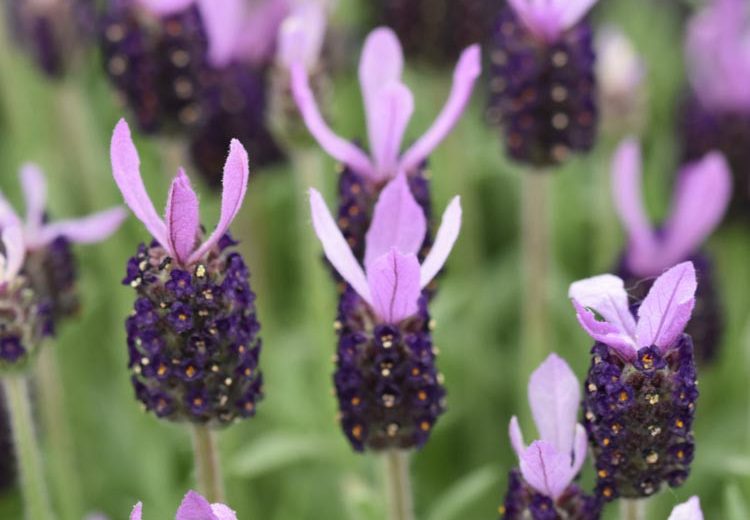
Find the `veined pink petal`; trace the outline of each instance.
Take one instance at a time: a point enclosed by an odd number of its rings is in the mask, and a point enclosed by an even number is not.
[[[531,375],[528,386],[528,397],[533,416],[539,435],[539,439],[551,443],[560,453],[567,453],[572,451],[574,444],[573,440],[575,434],[580,397],[579,381],[566,362],[554,353],[549,355],[546,359]]]
[[[445,263],[458,237],[461,225],[461,220],[462,212],[460,204],[460,197],[456,196],[451,201],[444,213],[432,247],[421,267],[420,284],[422,288],[426,287],[438,273]]]
[[[62,236],[75,243],[95,243],[104,240],[116,231],[128,215],[122,207],[115,207],[82,218],[58,221],[44,226],[39,237],[39,242],[29,242],[26,246],[30,249],[42,247]]]
[[[580,424],[576,424],[573,445],[573,456],[572,471],[574,475],[577,475],[581,470],[587,456],[588,438],[585,428]]]
[[[198,6],[207,35],[208,45],[208,59],[213,66],[219,68],[224,67],[232,61],[238,36],[243,29],[243,23],[247,14],[245,8],[246,2],[242,0],[198,0]]]
[[[481,51],[479,45],[472,45],[463,51],[455,70],[453,78],[453,84],[446,104],[430,128],[404,153],[399,167],[408,173],[418,167],[450,132],[461,117],[471,96],[475,82],[481,73]]]
[[[372,179],[376,178],[374,168],[368,156],[359,148],[350,142],[336,135],[326,124],[320,113],[310,87],[306,69],[302,63],[295,63],[291,70],[291,86],[293,95],[307,128],[323,149],[334,158],[350,167],[358,173]]]
[[[374,260],[367,268],[367,278],[372,298],[372,306],[378,316],[387,323],[396,324],[418,312],[418,302],[421,292],[419,281],[419,262],[415,254],[403,254],[393,248],[389,252]]]
[[[689,500],[681,504],[678,504],[673,510],[667,520],[704,520],[704,516],[700,504],[699,496],[692,496]]]
[[[636,327],[635,320],[629,309],[628,298],[622,279],[610,274],[604,274],[575,282],[570,285],[568,296],[578,302],[585,307],[592,309],[602,316],[604,320],[614,326],[617,330],[634,338]]]
[[[26,249],[23,238],[23,232],[20,226],[15,225],[3,228],[1,236],[4,248],[4,272],[2,272],[2,281],[7,282],[15,278],[19,273],[24,262]]]
[[[47,199],[47,184],[44,175],[37,164],[27,163],[22,166],[20,172],[21,184],[26,206],[26,223],[27,229],[37,233],[41,229],[43,222],[46,209]]]
[[[399,82],[393,82],[371,95],[370,108],[367,117],[371,153],[379,179],[387,179],[395,176],[404,133],[413,113],[414,103],[411,91],[403,84]]]
[[[199,229],[199,205],[197,197],[191,186],[190,182],[183,169],[180,169],[173,181],[170,188],[165,213],[165,217],[169,247],[170,252],[178,263],[184,265],[194,250]]]
[[[510,421],[509,426],[509,435],[511,442],[511,444],[519,459],[522,457],[526,449],[526,446],[524,442],[522,433],[517,417],[513,416]]]
[[[154,239],[163,246],[167,247],[166,226],[158,215],[145,189],[140,172],[140,159],[132,140],[130,130],[125,120],[121,119],[115,127],[111,142],[110,152],[114,179],[120,190],[126,203],[137,217],[145,226]]]
[[[638,343],[641,347],[655,345],[663,350],[672,346],[674,342],[682,333],[690,318],[695,302],[695,292],[697,288],[696,274],[692,262],[684,262],[673,267],[657,278],[638,310],[638,322],[636,332]]]
[[[129,520],[142,520],[142,504],[143,503],[139,502],[133,507],[133,509],[130,515]]]
[[[578,320],[584,330],[594,339],[608,345],[616,350],[625,360],[634,360],[638,348],[634,340],[634,338],[617,327],[607,322],[598,321],[592,312],[591,312],[573,298],[572,302],[576,310]]]
[[[181,11],[186,9],[193,4],[195,0],[136,0],[137,3],[152,13],[159,16],[167,16]]]
[[[224,166],[221,212],[219,221],[213,232],[204,242],[190,257],[188,263],[197,262],[215,246],[227,231],[230,225],[237,215],[240,209],[246,193],[249,176],[249,160],[246,150],[238,140],[232,139],[228,156]]]
[[[184,497],[176,513],[175,520],[218,520],[214,514],[208,501],[202,496],[196,492],[191,490]]]
[[[372,299],[367,279],[364,272],[358,262],[328,209],[320,193],[314,189],[310,189],[310,202],[313,227],[322,245],[327,258],[339,273],[368,304],[372,304]]]
[[[231,509],[227,506],[223,504],[219,503],[212,503],[211,506],[212,511],[215,516],[216,520],[237,520],[236,512]]]
[[[404,174],[402,172],[381,191],[374,209],[370,227],[366,235],[365,265],[367,269],[374,260],[389,252],[392,247],[404,254],[417,254],[420,249],[425,237],[427,224],[423,209],[416,201],[411,193]]]
[[[556,501],[572,481],[575,475],[571,465],[571,457],[569,452],[559,453],[552,444],[544,441],[534,441],[525,451],[520,458],[520,470],[525,481],[537,491]]]

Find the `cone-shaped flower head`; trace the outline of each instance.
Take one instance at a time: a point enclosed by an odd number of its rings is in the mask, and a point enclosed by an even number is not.
[[[176,420],[227,423],[235,418],[253,416],[256,402],[261,396],[262,379],[257,370],[260,343],[254,303],[255,297],[248,283],[249,273],[228,232],[229,226],[239,211],[246,192],[249,173],[247,153],[237,141],[233,141],[225,165],[220,219],[214,231],[204,240],[199,223],[198,201],[183,170],[179,171],[170,188],[164,218],[159,216],[146,192],[140,175],[139,158],[126,123],[123,119],[116,127],[111,142],[111,155],[114,178],[127,204],[154,238],[150,246],[141,245],[136,255],[129,260],[125,282],[138,292],[133,313],[126,321],[132,378],[138,399],[159,416]]]
[[[237,516],[235,512],[226,505],[219,503],[210,504],[205,498],[196,492],[191,490],[184,497],[175,515],[175,520],[237,520]],[[134,506],[130,515],[129,520],[142,520],[142,503],[140,502]]]
[[[81,218],[52,221],[48,220],[46,212],[47,202],[47,187],[44,175],[39,167],[33,164],[25,164],[20,171],[20,179],[26,207],[25,219],[21,217],[0,193],[0,226],[17,225],[22,231],[26,254],[23,270],[40,299],[45,300],[45,304],[50,305],[55,319],[73,315],[77,310],[79,305],[76,287],[76,264],[70,243],[90,244],[104,240],[117,230],[127,215],[122,207],[115,207]]]
[[[672,265],[687,260],[693,261],[701,281],[696,297],[696,311],[687,330],[695,342],[696,354],[699,359],[708,360],[714,357],[721,339],[723,326],[721,304],[713,274],[712,263],[708,256],[699,252],[701,245],[719,224],[726,211],[731,197],[732,183],[729,167],[722,154],[715,152],[709,154],[700,161],[686,165],[678,174],[670,214],[659,229],[653,227],[646,212],[642,192],[642,170],[640,150],[636,141],[630,139],[622,142],[615,155],[612,167],[614,204],[628,235],[628,245],[625,250],[619,274],[625,281],[625,286],[634,288],[633,296],[643,299],[650,288],[654,278]]]
[[[555,354],[551,354],[532,374],[528,386],[528,398],[539,437],[528,446],[525,445],[518,421],[515,416],[510,420],[509,433],[512,445],[519,459],[521,481],[515,469],[511,474],[504,507],[504,518],[511,520],[530,517],[537,518],[546,518],[545,513],[553,518],[562,517],[593,519],[598,513],[598,508],[594,499],[585,495],[573,482],[585,460],[588,446],[586,431],[577,421],[580,398],[580,383],[566,362]]]
[[[516,160],[540,167],[558,164],[566,160],[571,152],[586,152],[593,146],[597,127],[596,84],[594,69],[595,59],[592,30],[584,17],[596,0],[511,0],[501,13],[494,30],[490,58],[492,65],[490,80],[491,99],[488,114],[490,121],[503,127],[505,144],[509,155]]]
[[[691,429],[697,396],[692,340],[684,331],[695,304],[696,280],[695,269],[690,261],[673,267],[657,278],[647,296],[638,306],[636,314],[632,314],[622,280],[614,275],[601,275],[572,284],[569,293],[580,323],[586,332],[597,342],[592,349],[592,362],[584,389],[585,425],[595,453],[598,479],[597,492],[607,501],[618,496],[630,498],[652,495],[665,481],[672,487],[681,485],[687,477],[692,459],[694,443]]]
[[[704,518],[700,504],[700,500],[697,496],[693,496],[687,501],[676,506],[671,513],[667,520],[703,520]]]
[[[427,226],[423,211],[412,197],[403,172],[384,188],[375,208],[372,224],[368,232],[364,268],[358,262],[319,193],[312,189],[310,199],[314,227],[328,259],[348,285],[341,297],[336,325],[339,336],[336,372],[334,378],[343,429],[355,450],[420,447],[425,443],[436,420],[443,410],[444,389],[435,365],[435,353],[432,346],[425,288],[443,266],[459,233],[461,214],[459,200],[455,197],[446,210],[432,250],[420,265],[417,254],[425,238]]]

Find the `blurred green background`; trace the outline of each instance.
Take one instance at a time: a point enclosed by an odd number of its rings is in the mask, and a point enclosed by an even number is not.
[[[316,149],[317,171],[295,172],[291,166],[253,172],[243,211],[233,226],[252,271],[252,285],[257,294],[264,346],[261,360],[266,396],[255,417],[224,430],[220,442],[229,503],[243,519],[341,518],[380,519],[384,514],[381,462],[376,456],[353,453],[335,421],[336,403],[332,393],[335,297],[311,230],[305,200],[306,183],[313,180],[333,204],[335,163]],[[434,208],[441,213],[451,195],[461,194],[466,219],[432,310],[437,322],[434,341],[440,348],[439,366],[446,379],[449,406],[425,448],[412,458],[417,517],[424,520],[493,519],[504,496],[507,472],[516,462],[505,432],[510,416],[521,411],[528,374],[519,370],[521,275],[519,243],[520,178],[526,172],[504,160],[498,136],[484,125],[485,77],[459,126],[431,158]],[[129,383],[123,322],[133,302],[133,290],[120,284],[126,261],[147,232],[132,216],[116,236],[99,246],[77,247],[83,307],[79,317],[63,325],[52,347],[59,362],[65,394],[64,417],[72,434],[75,474],[58,471],[51,453],[46,452],[51,488],[73,486],[81,490],[84,512],[101,511],[113,519],[125,519],[136,501],[143,500],[146,519],[171,519],[183,493],[195,486],[188,429],[142,413]],[[92,58],[78,76],[56,84],[45,79],[5,40],[0,45],[0,188],[16,204],[21,205],[16,171],[23,161],[39,162],[50,178],[50,214],[60,217],[80,215],[122,202],[109,167],[108,144],[115,121],[124,115],[103,75],[98,57]],[[750,491],[750,428],[748,379],[750,336],[750,234],[746,223],[726,223],[707,245],[717,262],[717,276],[726,304],[727,331],[718,363],[700,372],[700,392],[695,429],[697,449],[691,477],[681,489],[662,491],[652,502],[648,519],[665,519],[673,505],[699,493],[707,519],[750,519],[743,504]],[[592,155],[572,161],[553,178],[553,260],[551,332],[546,346],[564,356],[583,380],[591,341],[579,328],[566,295],[570,281],[609,270],[619,254],[623,239],[608,198],[608,163],[616,140],[603,137]],[[602,0],[593,17],[597,25],[612,21],[627,32],[647,62],[648,122],[642,136],[649,207],[656,219],[665,214],[677,161],[674,112],[685,85],[681,47],[683,24],[676,2],[647,0]],[[448,92],[451,74],[407,60],[406,83],[415,91],[416,112],[406,135],[412,141],[430,123]],[[331,124],[343,135],[364,136],[363,115],[353,68],[335,78]],[[158,139],[137,138],[145,181],[158,208],[165,199],[170,175],[161,149],[174,145]],[[203,222],[211,227],[218,216],[218,197],[200,183]],[[21,519],[19,495],[14,490],[0,496],[0,518]],[[339,22],[358,18],[358,2],[343,2]],[[583,482],[591,482],[593,470],[588,463]],[[350,50],[353,61],[359,54],[359,43]],[[533,425],[523,425],[531,437]]]

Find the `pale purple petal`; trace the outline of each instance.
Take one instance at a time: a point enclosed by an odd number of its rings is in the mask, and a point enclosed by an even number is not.
[[[307,128],[323,149],[335,159],[350,167],[356,172],[370,178],[375,178],[374,168],[368,156],[359,148],[350,142],[336,135],[328,126],[321,115],[310,87],[307,72],[303,64],[297,63],[291,68],[291,86],[293,95]]]
[[[137,3],[152,13],[159,16],[166,16],[177,13],[186,9],[193,4],[195,0],[136,0]]]
[[[461,225],[461,220],[462,212],[460,204],[460,198],[457,196],[453,198],[443,214],[440,226],[437,232],[435,240],[429,253],[425,259],[421,267],[420,284],[422,288],[426,287],[438,273],[445,263],[458,237]]]
[[[322,244],[326,257],[337,271],[367,303],[371,304],[372,300],[366,276],[362,268],[359,264],[346,240],[342,234],[319,192],[314,189],[310,189],[310,202],[313,226],[316,234]]]
[[[473,45],[464,50],[455,69],[452,88],[446,104],[430,128],[404,153],[399,167],[408,173],[420,165],[450,132],[461,117],[471,96],[475,82],[481,73],[481,51],[479,45]]]
[[[36,232],[41,228],[46,210],[47,198],[47,184],[43,173],[39,167],[35,164],[27,163],[22,166],[20,174],[22,190],[24,195],[26,207],[26,224],[27,228]]]
[[[400,83],[403,69],[403,53],[397,35],[390,29],[383,26],[372,31],[368,36],[364,44],[359,64],[358,74],[365,106],[365,110],[368,127],[368,134],[372,144],[373,131],[370,126],[374,114],[379,108],[375,99],[382,89],[394,83]]]
[[[176,513],[175,520],[218,520],[214,514],[208,501],[199,494],[191,490],[184,497]]]
[[[13,207],[0,192],[0,227],[3,227],[13,225],[23,226],[23,222]]]
[[[24,263],[26,247],[23,238],[23,230],[18,226],[10,226],[3,229],[1,236],[4,248],[4,257],[5,261],[4,270],[2,274],[2,281],[9,281],[16,277],[20,271]]]
[[[241,207],[246,193],[249,176],[249,160],[247,152],[241,143],[236,139],[232,139],[228,156],[224,165],[223,176],[222,202],[219,222],[213,232],[189,258],[189,264],[198,261],[212,249],[226,233],[230,225],[237,215]]]
[[[706,155],[703,160],[686,166],[679,174],[671,213],[664,226],[664,249],[660,255],[668,266],[690,257],[719,224],[725,213],[731,197],[732,181],[730,169],[723,155],[717,152]]]
[[[657,278],[638,310],[638,321],[636,333],[638,344],[642,347],[654,345],[664,350],[672,346],[676,339],[681,335],[689,320],[695,303],[695,292],[697,288],[696,275],[692,262],[684,262],[673,267]]]
[[[237,520],[236,512],[231,509],[227,506],[223,504],[219,503],[211,504],[211,509],[217,520]]]
[[[420,266],[416,254],[402,254],[394,248],[387,253],[376,259],[367,268],[367,278],[372,298],[372,306],[377,315],[387,323],[396,324],[418,312],[418,302],[421,292],[419,281]]]
[[[389,252],[392,247],[404,254],[417,254],[420,249],[425,237],[427,224],[423,209],[415,200],[408,185],[404,174],[400,174],[382,190],[374,209],[370,227],[366,235],[365,264],[366,268],[376,259]]]
[[[594,314],[574,299],[571,299],[576,311],[578,320],[584,330],[595,340],[608,345],[613,348],[622,355],[624,359],[629,360],[634,359],[638,348],[633,337],[610,323],[597,320]]]
[[[115,207],[83,218],[58,221],[44,226],[37,242],[29,243],[26,247],[33,248],[42,247],[62,236],[72,242],[86,244],[99,242],[107,238],[117,230],[128,214],[122,207]]]
[[[254,2],[250,2],[248,11],[242,23],[242,29],[237,36],[234,49],[235,58],[243,63],[255,66],[264,66],[273,59],[276,48],[280,26],[289,13],[291,0],[262,0]]]
[[[326,17],[326,8],[322,1],[311,0],[297,5],[291,15],[284,20],[280,29],[277,55],[280,63],[284,68],[289,68],[295,63],[299,62],[303,63],[308,71],[312,70],[318,63],[324,40],[327,22]]]
[[[681,504],[675,506],[667,520],[704,520],[704,516],[700,504],[699,496],[692,496],[689,500]]]
[[[587,456],[588,442],[588,437],[585,428],[580,424],[576,424],[573,447],[573,456],[572,471],[574,475],[577,475],[581,470]]]
[[[540,2],[536,0],[508,0],[508,4],[512,7],[516,14],[527,28],[529,30],[540,38],[551,42],[559,37],[563,30],[562,25],[562,14],[556,1],[548,2]]]
[[[509,435],[511,442],[511,444],[519,459],[524,455],[522,454],[526,451],[526,447],[517,417],[513,416],[510,421],[509,426]]]
[[[133,508],[129,518],[129,520],[142,520],[142,503],[138,502]]]
[[[580,389],[579,381],[566,362],[553,352],[531,375],[528,386],[528,397],[533,416],[539,435],[539,439],[550,443],[561,453],[571,452],[573,448],[573,443],[580,400]]]
[[[140,159],[132,140],[130,130],[125,120],[121,119],[116,126],[112,137],[110,151],[113,175],[126,203],[137,217],[145,226],[154,239],[163,246],[167,246],[166,228],[165,224],[157,213],[145,189],[140,172]]]
[[[219,68],[224,67],[232,61],[238,36],[243,29],[243,22],[246,16],[245,0],[198,0],[198,5],[207,36],[208,46],[208,59],[213,66]]]
[[[543,494],[556,501],[572,481],[575,475],[571,465],[571,457],[569,452],[559,453],[552,444],[544,441],[534,441],[524,452],[520,459],[520,470],[525,481],[538,492]]]
[[[568,296],[587,308],[594,310],[619,331],[634,338],[636,327],[635,320],[629,309],[628,296],[625,290],[623,281],[619,277],[609,274],[604,274],[575,282],[570,285]]]
[[[194,250],[199,229],[199,205],[197,197],[191,186],[188,178],[185,174],[184,170],[180,169],[177,176],[173,180],[169,192],[165,214],[169,250],[179,264],[184,265]]]
[[[404,133],[413,113],[414,105],[412,93],[406,86],[399,82],[393,82],[371,95],[370,110],[367,117],[371,153],[379,179],[383,180],[394,177],[397,172],[397,165]]]

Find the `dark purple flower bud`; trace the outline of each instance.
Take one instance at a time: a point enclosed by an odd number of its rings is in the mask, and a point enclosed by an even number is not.
[[[561,6],[559,1],[541,4],[516,0],[503,10],[495,26],[490,54],[491,65],[490,86],[491,95],[488,112],[489,121],[502,126],[508,153],[515,160],[541,167],[559,164],[565,161],[572,152],[587,152],[594,146],[598,119],[596,100],[595,58],[592,28],[584,17],[593,2],[576,2],[577,6]]]
[[[504,504],[500,508],[500,517],[504,520],[557,520],[564,518],[579,520],[599,520],[601,513],[601,503],[597,498],[585,494],[577,484],[570,484],[562,495],[554,503],[551,498],[535,490],[523,480],[521,473],[518,469],[514,469],[509,473],[508,488]]]

